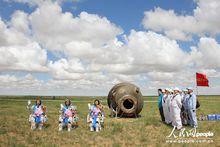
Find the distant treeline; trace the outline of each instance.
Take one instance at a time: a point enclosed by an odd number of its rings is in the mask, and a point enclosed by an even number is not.
[[[8,95],[6,96],[2,95],[1,97],[0,95],[0,99],[22,99],[33,100],[37,98],[41,98],[43,100],[66,100],[64,99],[68,98],[75,101],[89,101],[93,99],[98,99],[104,101],[108,100],[107,99],[107,96],[12,96],[14,95],[10,96]],[[214,98],[219,99],[220,97],[219,95],[201,95],[197,97],[200,98],[204,99],[208,98],[207,99],[210,97]],[[144,101],[155,101],[157,100],[157,96],[143,96]]]
[[[107,99],[107,97],[103,96],[95,96],[97,97],[93,96],[0,96],[0,99],[22,99],[33,100],[37,98],[41,98],[43,100],[66,100],[64,99],[68,98],[72,100],[78,100],[82,101],[85,100],[98,99],[102,100],[103,99]]]

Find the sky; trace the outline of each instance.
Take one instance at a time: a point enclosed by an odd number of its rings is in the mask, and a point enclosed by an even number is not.
[[[157,88],[177,87],[181,88],[192,87],[196,89],[195,84],[195,73],[199,72],[207,75],[210,87],[198,87],[198,93],[205,95],[220,95],[220,0],[184,0],[180,1],[172,0],[140,0],[136,1],[128,0],[30,0],[0,0],[0,95],[66,95],[105,96],[114,85],[121,82],[130,82],[139,86],[143,95],[157,95]]]

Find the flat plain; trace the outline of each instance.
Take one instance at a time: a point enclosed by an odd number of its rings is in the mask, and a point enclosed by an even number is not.
[[[28,119],[29,112],[26,108],[27,104],[27,100],[31,100],[33,105],[35,97],[31,96],[0,96],[0,146],[4,147],[7,146],[116,146],[174,146],[178,145],[183,146],[220,146],[220,121],[199,121],[199,126],[196,132],[213,132],[215,136],[208,138],[214,142],[208,143],[209,142],[185,143],[167,143],[167,137],[171,132],[173,128],[170,126],[166,125],[161,122],[157,106],[157,97],[144,97],[144,106],[139,118],[112,118],[109,116],[110,112],[106,103],[106,97],[68,97],[72,100],[73,104],[77,106],[78,114],[80,118],[79,127],[69,132],[65,131],[61,132],[58,131],[58,120],[60,104],[64,102],[65,97],[58,97],[54,100],[50,97],[42,97],[43,104],[47,106],[47,111],[48,121],[43,131],[38,130],[32,131],[29,124]],[[93,103],[95,98],[100,99],[105,108],[105,114],[106,116],[104,129],[100,132],[90,132],[86,120],[86,116],[88,112],[88,103]],[[199,100],[201,105],[197,111],[197,115],[220,114],[220,96],[199,96]],[[185,126],[186,130],[190,130],[192,128]],[[191,138],[195,140],[199,138]],[[179,133],[175,131],[177,135]]]

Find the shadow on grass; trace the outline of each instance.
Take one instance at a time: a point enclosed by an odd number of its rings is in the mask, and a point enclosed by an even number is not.
[[[45,125],[44,123],[44,128],[47,129],[52,126],[50,125],[52,124],[47,123]]]

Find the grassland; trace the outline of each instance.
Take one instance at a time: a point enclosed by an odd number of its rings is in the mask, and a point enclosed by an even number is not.
[[[166,143],[166,136],[170,134],[172,127],[166,125],[161,122],[157,108],[156,97],[144,97],[145,102],[144,107],[141,113],[141,117],[136,119],[122,118],[118,119],[108,117],[109,112],[107,105],[105,109],[106,114],[105,127],[103,131],[97,133],[93,132],[90,132],[86,123],[86,116],[88,111],[87,104],[88,102],[92,103],[94,98],[84,97],[71,97],[77,107],[80,118],[79,127],[71,132],[64,131],[62,132],[58,132],[58,118],[60,105],[63,101],[63,97],[59,97],[53,100],[49,97],[43,98],[43,103],[48,107],[48,113],[47,113],[49,120],[46,128],[42,131],[36,130],[31,132],[28,120],[28,115],[29,113],[26,109],[27,99],[35,100],[33,97],[2,97],[0,99],[0,146],[4,147],[7,146],[116,146],[174,146],[178,145],[183,146],[220,146],[220,121],[199,121],[199,125],[198,132],[206,132],[210,131],[214,133],[213,143],[189,143],[185,144],[181,143]],[[205,114],[220,113],[220,96],[203,96],[199,98],[201,106],[197,112],[198,115]],[[106,97],[99,97],[104,105],[106,105]],[[187,127],[185,128],[189,129],[191,128]]]

